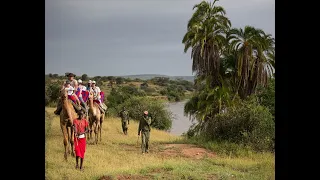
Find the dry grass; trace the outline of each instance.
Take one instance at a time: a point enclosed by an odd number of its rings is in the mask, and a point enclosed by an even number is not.
[[[97,145],[88,144],[84,164],[84,172],[80,172],[75,169],[75,158],[68,156],[68,162],[64,161],[63,155],[64,151],[62,135],[59,124],[59,117],[53,115],[54,108],[45,108],[50,117],[46,121],[46,158],[45,163],[46,179],[51,180],[68,179],[72,180],[93,179],[98,179],[103,176],[113,179],[124,179],[128,177],[139,179],[236,179],[274,179],[274,156],[270,154],[259,154],[250,158],[225,158],[219,157],[199,159],[185,158],[179,156],[175,157],[169,157],[159,156],[160,147],[163,147],[162,143],[173,143],[181,138],[170,134],[169,133],[152,129],[150,141],[151,145],[149,154],[142,155],[139,146],[141,142],[137,146],[137,130],[138,126],[137,122],[130,121],[128,136],[122,134],[120,119],[115,118],[105,119],[103,124],[102,141]]]

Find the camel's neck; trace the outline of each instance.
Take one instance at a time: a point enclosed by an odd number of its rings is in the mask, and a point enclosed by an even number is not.
[[[100,111],[98,107],[96,106],[98,105],[94,105],[94,103],[93,98],[90,98],[89,101],[89,111],[91,111],[92,115],[92,116],[97,117],[98,116]]]
[[[67,115],[70,120],[72,121],[74,117],[73,116],[72,111],[73,105],[71,103],[67,98],[64,98],[62,101],[63,110],[65,111],[65,116]]]
[[[94,108],[93,103],[93,98],[90,98],[89,101],[89,108],[92,109]]]

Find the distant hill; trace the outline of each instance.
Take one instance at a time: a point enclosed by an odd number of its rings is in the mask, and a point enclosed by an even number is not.
[[[121,76],[121,77],[133,79],[138,78],[144,80],[153,79],[151,78],[160,77],[167,77],[171,79],[172,80],[180,79],[189,81],[193,82],[194,80],[194,76],[172,76],[157,74],[140,74],[136,75],[129,75]]]
[[[122,77],[127,78],[134,79],[138,78],[142,80],[147,80],[157,77],[167,77],[171,79],[171,80],[175,80],[179,79],[186,80],[192,82],[194,82],[194,76],[172,76],[157,74],[138,74],[136,75],[131,75],[117,76],[114,77]],[[45,79],[48,79],[49,78],[49,74],[45,74]],[[58,77],[62,77],[61,76],[64,78],[64,75],[62,75],[54,74]]]

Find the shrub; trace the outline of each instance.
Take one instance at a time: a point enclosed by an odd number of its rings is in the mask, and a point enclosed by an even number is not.
[[[260,104],[268,108],[273,116],[274,118],[275,114],[275,79],[271,79],[269,82],[267,87],[260,87],[260,85],[257,89],[258,92],[257,95]]]
[[[158,129],[163,130],[168,130],[171,128],[172,124],[172,119],[173,117],[171,112],[167,110],[164,103],[160,100],[156,100],[151,98],[145,97],[139,97],[135,96],[128,99],[122,104],[117,107],[116,109],[120,110],[124,106],[125,106],[129,113],[130,119],[140,120],[142,118],[143,114],[143,113],[146,109],[150,114],[152,118],[152,122],[151,126]]]
[[[60,93],[59,93],[61,86],[61,82],[57,82],[51,83],[48,82],[45,88],[45,105],[48,105],[53,102],[56,102],[59,97]]]
[[[227,108],[225,113],[221,113],[210,119],[205,122],[198,124],[198,126],[191,128],[187,134],[189,137],[195,134],[195,128],[200,129],[201,132],[199,134],[204,137],[209,141],[215,140],[220,141],[227,141],[231,143],[243,144],[251,147],[256,150],[273,150],[274,148],[275,127],[272,115],[266,107],[259,105],[255,97],[253,97],[247,100],[238,102],[235,106]]]

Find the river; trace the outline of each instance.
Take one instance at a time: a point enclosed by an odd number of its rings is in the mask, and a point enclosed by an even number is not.
[[[168,110],[172,112],[174,117],[172,124],[172,129],[171,127],[170,133],[176,135],[182,135],[182,133],[187,132],[187,131],[192,124],[188,117],[186,116],[184,116],[184,106],[187,101],[182,101],[180,102],[172,102],[168,103]]]

